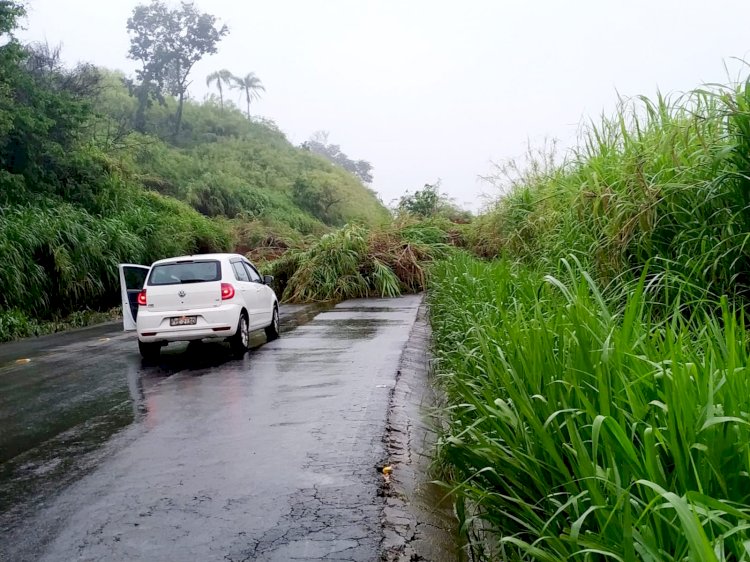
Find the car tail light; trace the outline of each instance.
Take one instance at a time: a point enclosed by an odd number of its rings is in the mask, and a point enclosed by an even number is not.
[[[138,304],[141,306],[146,306],[147,304],[146,290],[144,289],[139,292],[137,299]]]
[[[222,300],[226,300],[231,299],[235,296],[235,290],[232,284],[226,283],[221,283],[221,296]]]

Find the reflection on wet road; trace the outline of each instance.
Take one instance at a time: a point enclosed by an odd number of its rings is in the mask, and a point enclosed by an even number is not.
[[[112,334],[73,343],[31,359],[27,365],[6,364],[0,371],[0,555],[10,560],[288,560],[292,559],[377,560],[381,503],[376,496],[378,476],[374,468],[385,456],[382,441],[390,389],[394,382],[400,354],[416,314],[419,297],[348,302],[326,311],[274,342],[255,348],[243,361],[230,360],[226,345],[200,344],[169,351],[156,365],[142,365],[130,335]],[[309,309],[286,310],[284,315],[310,313]]]

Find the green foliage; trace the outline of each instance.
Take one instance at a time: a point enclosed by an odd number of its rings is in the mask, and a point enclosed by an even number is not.
[[[438,211],[440,199],[439,188],[439,184],[426,184],[422,190],[418,190],[412,195],[407,194],[401,197],[398,207],[399,210],[425,218],[435,216]]]
[[[338,212],[338,205],[343,202],[343,197],[335,187],[335,177],[328,173],[315,171],[296,180],[292,188],[292,197],[296,204],[323,222],[330,224],[340,223],[342,217]]]
[[[456,223],[469,223],[473,217],[470,212],[460,208],[453,200],[440,192],[440,181],[433,184],[425,184],[423,188],[412,194],[408,192],[400,198],[397,208],[398,212],[421,218],[430,218],[441,217],[446,218]]]
[[[232,86],[234,76],[229,70],[223,69],[222,70],[216,71],[207,76],[206,81],[206,85],[209,86],[213,83],[215,83],[220,97],[220,106],[223,112],[224,106],[224,99],[223,95],[225,86],[230,87]]]
[[[336,225],[353,220],[376,224],[388,221],[388,213],[374,194],[348,173],[317,156],[294,147],[272,123],[248,121],[237,108],[226,102],[224,108],[211,102],[200,104],[189,101],[185,102],[183,127],[178,148],[153,136],[169,137],[172,103],[168,99],[165,106],[156,105],[145,112],[149,136],[126,131],[135,107],[117,75],[107,74],[104,78],[104,87],[96,108],[102,118],[97,124],[97,141],[109,150],[114,150],[122,161],[141,174],[147,186],[164,194],[186,201],[208,216],[244,217],[253,219],[272,218],[275,222],[286,224],[305,234],[321,231],[327,225]],[[325,194],[324,206],[312,195],[308,198],[300,194],[299,185],[309,194]]]
[[[561,167],[533,160],[529,172],[498,183],[507,192],[492,211],[479,218],[471,228],[470,241],[478,254],[488,256],[504,255],[532,263],[554,264],[570,252],[591,265],[592,274],[605,283],[623,276],[630,279],[638,278],[645,262],[652,260],[651,273],[669,272],[680,276],[686,283],[718,295],[745,296],[750,288],[750,246],[750,217],[748,171],[750,87],[747,83],[736,86],[697,90],[672,100],[659,95],[654,102],[645,98],[623,103],[617,115],[583,131],[581,144]]]
[[[623,103],[616,115],[582,131],[581,143],[561,166],[545,153],[532,153],[525,170],[512,165],[498,170],[494,179],[504,193],[495,206],[465,229],[465,243],[479,256],[501,258],[491,264],[460,257],[434,267],[430,303],[441,379],[448,395],[450,424],[441,443],[440,459],[449,483],[457,492],[457,508],[476,553],[491,559],[528,560],[747,560],[750,489],[747,482],[749,345],[744,313],[750,289],[750,156],[750,83],[696,90],[678,98],[639,99]]]
[[[667,321],[655,321],[649,303],[666,301],[662,291],[640,279],[622,306],[611,307],[593,279],[578,264],[564,262],[556,277],[504,260],[489,264],[458,256],[433,268],[430,304],[440,379],[449,397],[449,425],[440,443],[440,459],[450,474],[465,531],[483,529],[472,548],[491,560],[745,560],[750,516],[749,458],[750,422],[749,338],[742,316],[724,300],[714,303],[719,317],[709,314],[687,319],[676,305]]]
[[[431,225],[425,226],[425,232],[421,232],[420,225],[411,223],[397,223],[388,227],[369,230],[362,225],[350,224],[323,237],[307,249],[292,249],[268,266],[268,271],[275,276],[277,287],[287,302],[314,302],[373,296],[382,297],[396,296],[405,292],[418,292],[425,288],[427,276],[426,267],[432,262],[449,254],[450,250],[445,237],[440,237]]]
[[[76,311],[67,316],[42,321],[16,309],[0,310],[0,341],[4,342],[16,339],[38,336],[92,325],[117,319],[120,311],[118,307],[108,311],[82,310]]]
[[[65,71],[59,67],[53,55],[45,56],[43,52],[23,49],[12,39],[8,44],[0,47],[0,91],[4,94],[0,100],[0,168],[11,175],[18,176],[13,180],[17,186],[39,192],[53,193],[66,188],[66,180],[72,166],[67,160],[68,153],[79,141],[80,131],[88,116],[88,102],[78,88],[84,74],[88,75],[89,69]],[[24,197],[21,193],[2,192],[0,202]],[[94,75],[90,78],[95,83],[98,78]]]
[[[103,207],[110,209],[105,216],[95,216],[77,206],[56,202],[30,206],[15,206],[0,212],[0,259],[5,264],[0,273],[0,309],[14,308],[41,317],[72,312],[80,308],[115,305],[118,301],[117,263],[149,263],[163,256],[226,250],[231,246],[228,233],[219,226],[211,223],[184,205],[157,195],[134,191],[128,196],[127,190],[121,190],[116,201],[102,202]]]
[[[8,34],[15,30],[18,25],[18,20],[25,15],[26,11],[24,6],[21,2],[17,2],[12,0],[0,0],[0,34]]]

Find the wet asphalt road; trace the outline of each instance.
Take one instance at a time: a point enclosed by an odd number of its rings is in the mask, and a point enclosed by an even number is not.
[[[56,345],[27,350],[28,363],[16,365],[13,353],[27,351],[0,349],[0,424],[0,555],[3,560],[376,560],[381,539],[377,465],[386,457],[383,442],[389,394],[420,300],[413,296],[398,299],[348,301],[303,322],[317,311],[301,308],[283,310],[282,322],[303,324],[277,341],[257,347],[242,360],[232,360],[224,344],[202,344],[168,350],[157,365],[142,364],[132,336],[116,331],[90,332]]]

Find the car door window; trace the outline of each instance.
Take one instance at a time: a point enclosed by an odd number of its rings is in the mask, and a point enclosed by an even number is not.
[[[143,288],[150,269],[149,267],[131,264],[118,264],[121,289],[122,308],[123,318],[123,326],[125,330],[136,330],[136,320],[139,308],[138,301],[138,295]]]
[[[262,279],[260,275],[254,267],[244,261],[243,263],[247,271],[249,278],[251,282],[262,283]]]
[[[236,280],[249,283],[250,279],[247,272],[243,266],[241,262],[235,262],[231,264],[234,271]]]
[[[125,266],[123,269],[125,283],[127,291],[140,291],[143,287],[150,268],[139,266]]]

